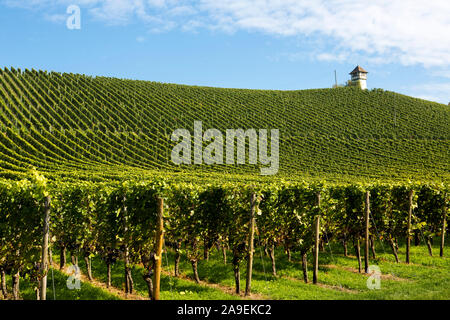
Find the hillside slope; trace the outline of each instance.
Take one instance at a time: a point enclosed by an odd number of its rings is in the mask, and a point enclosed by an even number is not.
[[[333,180],[364,179],[403,180],[410,178],[428,181],[448,181],[450,176],[450,107],[381,90],[365,91],[354,88],[284,91],[229,89],[190,86],[50,72],[6,69],[0,71],[0,175],[12,178],[34,166],[50,175],[132,175],[137,173],[174,171],[260,174],[257,165],[220,165],[216,166],[198,165],[179,167],[170,162],[170,153],[175,143],[169,139],[174,129],[185,128],[192,132],[194,121],[202,120],[204,129],[216,128],[223,132],[231,128],[280,129],[280,165],[279,176],[293,178],[316,178]]]

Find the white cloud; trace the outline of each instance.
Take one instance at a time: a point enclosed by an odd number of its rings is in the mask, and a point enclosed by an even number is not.
[[[142,43],[146,41],[146,38],[142,36],[138,36],[136,39],[137,42]]]
[[[67,15],[63,14],[44,14],[44,20],[45,18],[48,22],[49,21],[60,24],[63,23],[65,23],[67,19]]]
[[[314,37],[319,42],[325,41],[328,45],[328,52],[315,53],[319,60],[332,60],[341,61],[347,56],[359,55],[376,63],[400,63],[404,65],[413,65],[450,67],[450,1],[444,0],[305,0],[158,0],[2,0],[4,4],[33,8],[54,8],[59,5],[76,4],[88,9],[92,17],[110,24],[125,24],[137,20],[149,25],[149,29],[158,30],[162,32],[177,28],[181,30],[195,31],[201,28],[231,32],[242,30],[255,31],[273,35],[291,37]]]
[[[321,53],[316,56],[316,59],[320,61],[325,61],[329,62],[331,61],[344,62],[348,57],[349,56],[345,53],[343,52],[338,54],[328,53]]]
[[[414,86],[409,90],[408,94],[422,99],[434,101],[439,102],[447,105],[450,101],[450,83],[428,83]]]
[[[167,11],[167,13],[169,16],[173,16],[184,17],[196,14],[197,12],[193,7],[185,5],[181,5],[181,6],[174,7]]]
[[[372,58],[387,58],[406,65],[420,64],[428,67],[435,66],[450,65],[450,2],[446,0],[435,0],[431,1],[417,0],[352,0],[328,0],[324,1],[302,0],[269,1],[259,0],[253,1],[231,0],[202,0],[202,7],[209,12],[210,16],[217,26],[228,30],[233,29],[259,30],[267,33],[288,36],[298,36],[313,35],[333,39],[337,57],[348,50],[355,52],[362,52]]]
[[[430,73],[431,76],[441,78],[450,78],[450,68],[436,68],[438,69],[431,70]]]
[[[141,19],[145,20],[148,19],[145,10],[144,4],[142,0],[106,0],[104,1],[99,1],[98,5],[90,9],[89,11],[94,17],[107,23],[112,25],[121,24],[127,24],[132,18],[135,14],[139,15]],[[95,0],[90,2],[96,2]]]

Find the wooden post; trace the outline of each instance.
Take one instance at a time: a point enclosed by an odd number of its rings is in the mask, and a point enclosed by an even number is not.
[[[257,197],[255,193],[253,193],[251,197],[251,201],[250,224],[250,229],[248,249],[247,273],[245,296],[249,295],[251,291],[252,269],[253,260],[254,242],[255,223],[256,203],[256,197]]]
[[[446,224],[446,203],[447,195],[445,192],[444,196],[443,213],[443,220],[441,238],[440,253],[440,257],[443,257],[444,255],[445,238]]]
[[[410,264],[410,247],[411,235],[410,237],[411,229],[412,214],[413,196],[414,192],[415,191],[411,190],[409,192],[409,206],[408,215],[407,230],[406,249],[406,263]]]
[[[50,206],[50,201],[51,201],[48,195],[45,199],[45,214],[44,219],[43,238],[42,251],[41,270],[42,274],[40,290],[40,300],[46,300],[47,281],[48,265],[48,257],[49,235],[49,228]]]
[[[318,213],[316,217],[316,221],[315,225],[316,229],[315,236],[314,259],[313,278],[313,284],[317,284],[318,267],[319,253],[319,246],[320,226],[320,204],[321,198],[320,193],[317,193],[317,203]]]
[[[154,276],[153,281],[154,285],[153,292],[153,300],[160,300],[160,282],[161,268],[162,252],[164,232],[163,217],[163,211],[164,201],[161,197],[156,200],[158,201],[157,208],[158,206],[157,217],[157,223],[156,238],[155,249],[156,253],[154,259],[155,259]]]
[[[361,264],[360,247],[360,239],[359,235],[356,241],[355,250],[355,251],[358,262],[358,272],[361,273]]]
[[[370,192],[366,190],[365,205],[365,274],[369,273],[369,225],[370,205]]]
[[[126,196],[123,196],[123,220],[124,240],[124,269],[125,291],[125,296],[127,297],[129,292],[130,294],[131,292],[130,288],[131,290],[130,272],[129,267],[130,263],[129,254],[128,241],[129,243],[128,232],[128,209],[126,205]]]

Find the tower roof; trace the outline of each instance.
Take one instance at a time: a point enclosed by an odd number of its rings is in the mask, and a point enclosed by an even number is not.
[[[358,73],[368,73],[367,71],[358,65],[350,74],[350,75]]]

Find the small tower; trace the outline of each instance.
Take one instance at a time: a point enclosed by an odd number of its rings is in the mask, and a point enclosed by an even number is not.
[[[368,72],[358,65],[350,74],[351,76],[351,82],[355,85],[359,85],[363,90],[366,89],[367,89],[367,76]]]

